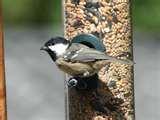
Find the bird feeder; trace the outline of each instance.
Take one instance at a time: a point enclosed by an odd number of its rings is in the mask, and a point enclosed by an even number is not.
[[[117,58],[118,59],[127,59],[132,60],[133,56],[132,37],[130,7],[130,0],[63,0],[64,12],[64,29],[65,37],[73,42],[80,42],[94,48],[105,52],[109,55]],[[108,66],[104,66],[100,72],[99,70],[98,85],[94,88],[96,89],[78,90],[74,87],[67,90],[66,97],[66,120],[135,120],[134,107],[134,89],[133,70],[133,66],[126,65],[118,63],[112,63]],[[93,36],[91,35],[97,36],[91,41],[87,41],[85,37]],[[98,77],[93,77],[92,79],[94,83],[94,80]],[[74,37],[79,35],[84,34],[76,38]],[[102,42],[96,43],[97,40]],[[105,49],[102,47],[104,45]],[[104,44],[101,46],[101,43]]]

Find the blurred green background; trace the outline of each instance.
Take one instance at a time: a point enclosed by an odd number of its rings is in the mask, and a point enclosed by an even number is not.
[[[133,3],[133,10],[132,8],[134,26],[139,29],[147,31],[154,31],[152,32],[160,30],[160,0],[134,0]]]
[[[61,23],[61,0],[25,0],[13,0],[15,1],[7,0],[2,0],[3,13],[4,19],[5,24],[10,25],[39,25],[53,24],[57,24]]]
[[[56,25],[61,23],[62,22],[61,15],[61,0],[15,0],[13,2],[10,0],[3,0],[3,8],[4,20],[7,25],[13,24],[20,25],[37,25],[42,24],[40,25],[52,24]],[[158,31],[160,28],[160,12],[159,14],[160,8],[160,0],[144,0],[146,1],[138,0],[134,0],[136,1],[132,1],[133,5],[132,9],[133,21],[135,28],[138,29],[148,31]]]

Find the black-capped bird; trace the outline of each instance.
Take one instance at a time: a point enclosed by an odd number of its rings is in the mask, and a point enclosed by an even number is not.
[[[74,43],[69,41],[62,37],[56,37],[51,39],[45,43],[43,47],[41,47],[41,50],[48,52],[48,53],[54,62],[55,62],[59,69],[72,76],[84,77],[88,77],[91,76],[96,73],[103,67],[110,63],[111,62],[118,62],[124,64],[133,65],[133,62],[129,60],[120,60],[113,57],[109,56],[105,53],[100,51],[93,48],[91,48],[83,44],[79,43]],[[88,39],[92,39],[92,36],[91,38]]]

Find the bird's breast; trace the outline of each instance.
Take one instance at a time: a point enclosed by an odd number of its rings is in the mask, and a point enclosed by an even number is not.
[[[60,58],[56,60],[56,63],[59,69],[72,76],[82,76],[85,75],[83,74],[87,72],[90,74],[88,74],[89,76],[93,74],[95,71],[91,64],[89,63],[72,62],[69,62],[63,59],[64,58]]]

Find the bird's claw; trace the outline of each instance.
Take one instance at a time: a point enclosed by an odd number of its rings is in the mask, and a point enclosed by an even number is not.
[[[72,78],[70,78],[67,82],[68,89],[69,88],[76,87],[76,89],[83,90],[85,90],[87,87],[87,83],[83,80],[74,78],[73,76]]]
[[[70,78],[67,82],[67,86],[70,88],[77,86],[78,81],[76,79],[72,78]]]

